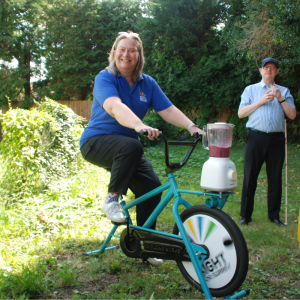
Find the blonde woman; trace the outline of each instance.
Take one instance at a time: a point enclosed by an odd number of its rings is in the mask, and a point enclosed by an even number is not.
[[[143,154],[143,148],[138,136],[141,131],[147,131],[150,139],[158,138],[159,130],[146,125],[142,121],[149,108],[153,108],[163,119],[172,124],[189,130],[192,135],[194,132],[203,133],[198,127],[178,109],[174,106],[152,77],[142,73],[144,63],[143,44],[138,34],[131,32],[121,32],[116,38],[109,55],[109,67],[96,75],[93,94],[94,98],[89,125],[85,129],[81,137],[80,146],[83,157],[91,163],[110,170],[111,176],[107,195],[103,205],[102,210],[108,218],[115,222],[120,223],[126,222],[125,217],[119,203],[119,198],[127,193],[128,188],[134,193],[137,198],[161,185],[160,181],[153,169],[151,164]],[[142,226],[160,201],[161,193],[142,203],[137,206],[137,225]],[[159,265],[163,261],[153,258],[147,259],[151,264]],[[156,221],[150,228],[155,229]]]

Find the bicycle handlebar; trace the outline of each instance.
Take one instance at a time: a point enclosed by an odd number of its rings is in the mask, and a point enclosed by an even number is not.
[[[166,136],[160,131],[159,133],[159,137],[156,139],[163,139],[165,147],[165,162],[167,167],[166,169],[166,173],[174,172],[180,169],[186,164],[197,144],[197,143],[202,141],[202,135],[196,132],[193,135],[194,141],[192,142],[169,141],[168,140]],[[191,147],[187,154],[182,163],[171,163],[170,165],[169,158],[169,145],[176,145],[191,146]],[[144,132],[142,131],[139,133],[144,136],[148,136],[148,135],[147,131]]]

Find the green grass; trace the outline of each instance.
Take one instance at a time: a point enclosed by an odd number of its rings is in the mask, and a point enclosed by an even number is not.
[[[179,271],[175,262],[166,260],[160,268],[152,267],[138,259],[132,259],[125,256],[120,249],[108,251],[98,256],[85,257],[81,254],[91,250],[99,249],[111,227],[111,223],[102,215],[101,206],[106,193],[109,173],[84,162],[81,172],[74,177],[53,182],[49,189],[37,197],[26,199],[6,207],[0,202],[0,299],[25,299],[29,298],[44,299],[48,297],[62,299],[205,299],[204,295],[189,286]],[[281,228],[267,220],[267,204],[266,200],[267,182],[265,167],[264,166],[259,177],[252,224],[240,227],[245,237],[248,247],[250,260],[248,274],[242,288],[248,288],[252,291],[248,299],[300,299],[300,254],[297,231],[300,204],[299,193],[300,184],[299,163],[300,148],[295,145],[288,145],[288,226]],[[175,173],[180,188],[187,189],[200,190],[201,167],[208,157],[208,152],[198,146],[186,167]],[[236,223],[240,220],[239,214],[243,172],[243,143],[235,143],[230,158],[236,163],[238,175],[238,187],[225,206],[224,211],[232,217]],[[145,152],[162,181],[166,182],[163,148],[159,145],[154,148],[146,148]],[[174,224],[170,203],[158,220],[158,229],[171,232]],[[175,146],[171,148],[170,161],[180,162],[188,149]],[[205,197],[189,195],[183,197],[193,204],[204,204]],[[283,194],[281,218],[284,222],[285,216],[285,185]],[[126,198],[129,202],[133,199],[133,195],[129,192]],[[112,244],[118,244],[118,239],[114,237]],[[131,212],[135,221],[135,211]]]

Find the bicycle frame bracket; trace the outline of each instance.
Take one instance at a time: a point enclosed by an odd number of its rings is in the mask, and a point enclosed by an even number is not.
[[[169,237],[162,234],[149,232],[144,230],[135,228],[136,229],[129,228],[129,233],[126,227],[123,231],[120,237],[120,245],[123,251],[128,257],[137,258],[141,258],[146,259],[152,257],[171,260],[191,261],[186,249],[185,245],[182,239],[178,238]]]

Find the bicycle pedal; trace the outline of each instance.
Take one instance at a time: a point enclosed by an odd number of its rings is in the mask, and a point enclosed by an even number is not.
[[[116,222],[112,221],[110,222],[114,225],[127,225],[128,224],[127,220],[126,222]]]

